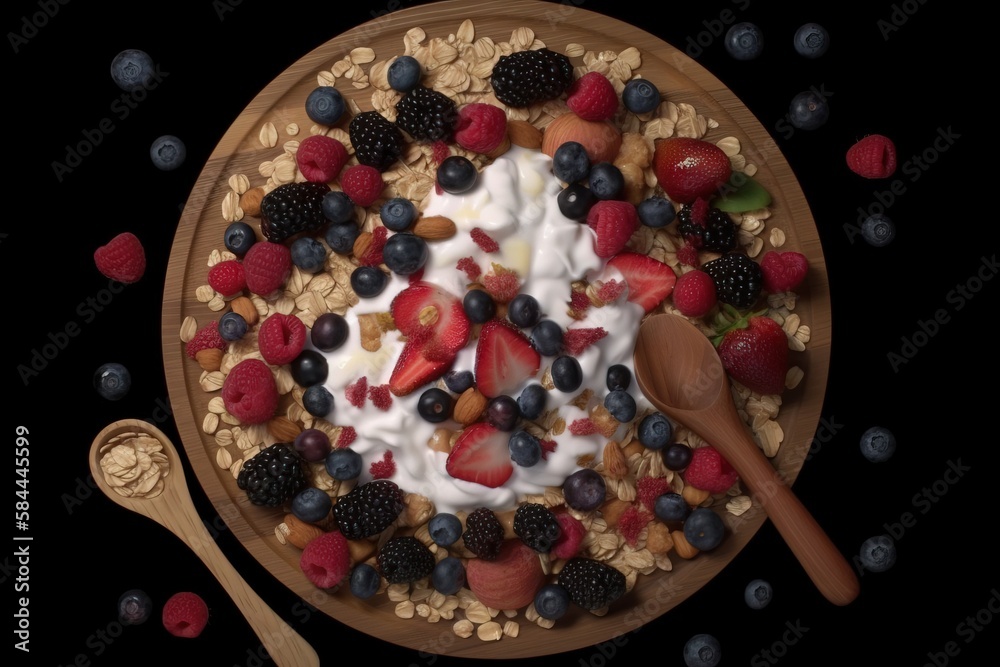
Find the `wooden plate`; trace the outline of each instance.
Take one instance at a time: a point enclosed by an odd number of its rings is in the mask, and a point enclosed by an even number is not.
[[[736,136],[741,142],[743,155],[760,168],[756,177],[775,197],[767,227],[780,227],[788,237],[782,249],[795,249],[807,255],[812,269],[795,310],[811,328],[812,337],[807,350],[792,357],[805,372],[803,383],[785,395],[779,421],[784,431],[784,442],[774,462],[791,481],[797,476],[817,427],[829,368],[831,319],[826,266],[812,214],[794,175],[769,134],[745,107],[718,79],[677,49],[631,25],[577,7],[549,21],[549,14],[561,6],[527,0],[494,0],[482,2],[449,1],[398,11],[346,32],[310,52],[270,83],[234,122],[209,159],[196,184],[181,219],[169,261],[163,305],[162,336],[167,381],[179,433],[198,480],[231,529],[250,553],[285,585],[328,615],[376,638],[429,653],[482,658],[513,658],[545,655],[593,645],[632,630],[670,610],[710,580],[745,547],[766,518],[757,505],[737,519],[726,514],[731,533],[719,548],[689,561],[674,557],[674,571],[642,577],[635,589],[604,618],[575,611],[546,631],[520,617],[520,636],[493,643],[455,637],[448,622],[430,624],[419,618],[404,620],[394,616],[394,604],[382,596],[377,603],[356,601],[347,592],[320,594],[298,569],[298,549],[278,543],[273,532],[284,513],[251,505],[229,471],[216,463],[217,442],[201,428],[209,400],[218,393],[206,393],[199,384],[201,368],[185,356],[178,334],[183,320],[190,316],[202,324],[222,316],[194,298],[196,288],[206,283],[206,261],[212,249],[220,247],[225,223],[221,213],[230,175],[244,173],[262,183],[257,166],[281,152],[281,148],[263,148],[258,131],[269,120],[280,130],[292,121],[299,124],[305,137],[311,124],[304,112],[304,99],[317,84],[317,75],[359,45],[373,48],[378,62],[403,51],[403,36],[412,27],[422,27],[429,37],[443,37],[456,32],[465,18],[474,20],[476,37],[489,36],[495,41],[507,41],[516,27],[531,26],[538,38],[559,52],[573,42],[596,52],[637,47],[643,60],[638,72],[655,83],[675,103],[691,103],[698,112],[720,124],[708,137]],[[358,90],[337,86],[364,109],[371,109],[371,89]],[[765,251],[771,247],[765,232]]]

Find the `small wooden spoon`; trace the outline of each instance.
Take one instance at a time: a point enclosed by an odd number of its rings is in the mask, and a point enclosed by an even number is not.
[[[275,664],[284,667],[319,666],[319,659],[314,649],[261,599],[246,582],[227,559],[202,522],[188,490],[181,461],[173,444],[166,435],[152,424],[134,419],[126,419],[109,424],[94,439],[90,452],[90,469],[99,488],[106,496],[124,508],[148,517],[165,527],[185,542],[207,566],[243,613]],[[162,455],[154,455],[154,459],[164,456],[168,466],[167,474],[161,476],[162,490],[155,495],[121,495],[106,478],[101,463],[104,452],[114,446],[107,443],[113,438],[129,434],[145,435],[158,440],[162,447]]]
[[[851,567],[823,530],[782,479],[753,440],[735,408],[727,376],[717,352],[709,338],[686,319],[671,313],[650,316],[640,327],[634,353],[635,378],[641,390],[654,407],[695,432],[715,447],[733,467],[761,506],[822,594],[834,604],[843,606],[853,601],[859,593],[859,582]]]

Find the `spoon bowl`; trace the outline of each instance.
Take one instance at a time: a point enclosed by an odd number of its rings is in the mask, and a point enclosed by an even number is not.
[[[284,667],[307,667],[320,665],[316,651],[259,597],[229,562],[207,530],[198,513],[187,486],[181,460],[174,445],[162,431],[150,423],[133,419],[126,419],[109,424],[95,437],[90,450],[89,464],[93,477],[102,493],[117,504],[133,512],[149,517],[175,534],[196,553],[217,579],[240,609],[276,665]]]
[[[706,335],[685,318],[670,314],[659,314],[647,318],[640,327],[635,346],[634,367],[637,385],[654,407],[694,432],[714,446],[736,471],[750,492],[754,502],[762,507],[821,593],[832,603],[842,606],[851,603],[859,594],[859,582],[850,565],[756,444],[736,410],[728,378],[716,350]]]

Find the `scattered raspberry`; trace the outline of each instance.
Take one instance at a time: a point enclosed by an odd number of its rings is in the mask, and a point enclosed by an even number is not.
[[[600,432],[597,426],[590,418],[575,419],[570,425],[569,428],[570,433],[576,436],[584,436]]]
[[[347,539],[341,532],[335,530],[321,535],[310,541],[303,550],[300,557],[300,568],[307,578],[317,587],[323,589],[331,588],[340,584],[349,573],[351,562]]]
[[[237,260],[226,260],[215,264],[208,271],[208,282],[211,287],[225,298],[233,297],[241,293],[246,287],[246,277],[242,263]]]
[[[384,454],[382,459],[378,461],[373,461],[370,466],[370,473],[374,479],[386,479],[392,477],[396,470],[396,465],[393,459],[393,454],[391,450],[387,450]]]
[[[713,446],[704,446],[693,449],[691,462],[683,474],[685,482],[698,489],[712,493],[723,493],[729,490],[738,479],[737,473]]]
[[[470,232],[472,238],[482,251],[489,253],[497,252],[500,249],[498,243],[484,231],[479,228],[473,228]]]
[[[808,272],[808,260],[802,253],[791,251],[782,252],[773,250],[767,252],[761,260],[760,266],[763,277],[763,285],[765,290],[771,293],[785,292],[796,288],[805,278]]]
[[[557,512],[556,517],[561,529],[560,536],[552,546],[549,553],[551,559],[568,559],[574,556],[579,552],[581,544],[587,532],[587,528],[577,519],[567,512]]]
[[[635,546],[642,531],[651,520],[651,516],[637,505],[633,504],[626,509],[619,518],[617,526],[618,531],[630,546]]]
[[[548,454],[554,452],[557,447],[557,442],[552,440],[544,439],[540,440],[541,451],[541,455],[543,460],[547,460]]]
[[[383,260],[383,250],[388,237],[388,229],[383,226],[377,226],[372,231],[372,241],[362,257],[357,258],[360,264],[368,266],[377,266],[381,264]]]
[[[307,181],[322,183],[327,183],[336,179],[349,158],[349,154],[341,142],[331,137],[324,135],[311,135],[301,141],[295,155],[297,166]]]
[[[887,137],[877,134],[864,137],[847,150],[846,159],[848,167],[855,173],[865,178],[874,179],[887,178],[895,172],[897,164],[896,148],[893,142]]]
[[[609,258],[624,250],[633,233],[639,228],[639,220],[637,211],[634,205],[626,201],[616,200],[600,200],[591,207],[587,214],[587,224],[595,231],[594,248],[597,255],[603,258]]]
[[[143,246],[137,237],[129,232],[123,232],[114,237],[105,245],[98,248],[94,253],[94,261],[99,271],[106,277],[125,284],[136,283],[144,274],[146,266],[146,259]]]
[[[246,286],[253,293],[266,298],[274,292],[282,288],[291,271],[292,265],[291,256],[289,248],[283,244],[269,241],[260,241],[253,244],[243,257],[243,265],[246,278]]]
[[[671,491],[670,482],[664,477],[654,477],[648,475],[637,479],[636,497],[643,507],[651,512],[655,511],[655,503],[657,498],[661,495]]]
[[[565,331],[563,337],[563,347],[566,352],[573,356],[577,356],[583,352],[588,346],[606,337],[608,332],[603,327],[594,327],[592,328],[570,328]]]
[[[467,150],[480,153],[489,153],[498,147],[505,138],[507,121],[506,114],[501,108],[487,103],[471,103],[462,107],[459,112],[459,118],[455,133],[455,140],[458,145]]]
[[[697,198],[691,205],[691,214],[690,218],[692,222],[703,227],[707,225],[710,208],[708,200],[701,198]]]
[[[591,121],[603,121],[611,119],[617,111],[619,103],[618,95],[611,81],[604,75],[595,71],[590,71],[574,81],[568,90],[566,100],[567,106],[581,118]]]
[[[221,392],[226,410],[246,425],[260,424],[269,420],[274,414],[280,399],[274,376],[265,361],[254,358],[248,358],[241,361],[232,368],[224,380]]]
[[[432,158],[436,165],[440,165],[451,153],[448,143],[443,140],[439,140],[432,143]]]
[[[577,291],[575,290],[571,292],[570,309],[575,319],[583,319],[589,307],[592,305],[585,291]]]
[[[693,267],[698,267],[700,264],[698,256],[698,250],[690,242],[686,242],[684,246],[677,250],[677,258],[679,262],[685,265]]]
[[[207,625],[209,618],[209,609],[204,600],[194,592],[178,592],[171,596],[164,604],[162,612],[162,622],[165,629],[171,634],[177,637],[188,638],[195,638],[199,636]]]
[[[507,303],[513,299],[519,291],[521,286],[520,281],[516,273],[497,264],[493,264],[492,269],[492,273],[483,276],[482,283],[486,290],[493,298],[497,303]]]
[[[381,194],[384,185],[381,173],[377,168],[369,165],[358,164],[348,167],[341,176],[341,185],[342,189],[356,206],[367,207],[374,203]]]
[[[611,279],[601,285],[597,292],[598,298],[606,304],[614,302],[624,293],[627,288],[627,283],[615,279]]]
[[[307,335],[307,326],[294,314],[287,315],[276,312],[261,322],[258,333],[258,345],[261,355],[266,362],[273,365],[279,365],[291,363],[299,354],[304,347]]]
[[[392,396],[388,384],[384,384],[370,387],[368,391],[368,397],[378,410],[386,411],[392,406]]]
[[[343,448],[347,447],[357,439],[357,433],[355,428],[351,426],[343,426],[341,429],[337,439],[334,445],[334,448]]]
[[[368,392],[367,377],[363,376],[346,387],[345,394],[347,399],[350,404],[357,408],[363,408]]]
[[[214,348],[225,351],[228,346],[228,342],[224,340],[218,330],[218,324],[215,320],[207,324],[197,331],[192,339],[186,343],[185,350],[187,354],[191,359],[195,359],[197,352],[209,348]]]
[[[708,313],[717,304],[717,297],[715,283],[709,274],[701,270],[694,270],[681,274],[678,278],[671,296],[674,305],[681,314],[690,317],[700,317]]]
[[[456,267],[457,269],[463,271],[471,282],[477,281],[482,272],[479,266],[472,257],[465,257],[458,260]]]

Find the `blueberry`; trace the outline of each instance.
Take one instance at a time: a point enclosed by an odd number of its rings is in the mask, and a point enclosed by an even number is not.
[[[794,34],[793,43],[796,52],[805,57],[813,59],[818,58],[825,54],[829,47],[830,41],[829,34],[825,27],[817,23],[812,22],[801,25]]]
[[[867,217],[862,224],[861,229],[862,237],[871,245],[875,247],[883,247],[887,245],[895,238],[896,230],[894,223],[889,217],[883,214],[874,214]]]
[[[392,272],[398,275],[407,276],[417,272],[424,267],[429,256],[429,249],[426,241],[417,235],[407,232],[394,233],[387,239],[383,249],[383,261]]]
[[[229,224],[225,230],[223,239],[225,247],[239,257],[243,257],[250,248],[257,240],[254,229],[247,223],[241,221],[237,221]]]
[[[447,556],[436,563],[431,573],[431,583],[434,589],[444,595],[454,595],[464,587],[466,580],[466,574],[465,567],[461,559],[453,556]]]
[[[617,199],[624,188],[624,177],[619,168],[609,162],[599,162],[592,167],[588,176],[589,189],[598,200],[608,200]]]
[[[449,390],[457,394],[461,394],[474,385],[474,375],[471,371],[465,370],[453,370],[446,372],[443,378],[445,383]]]
[[[773,595],[773,589],[770,583],[762,579],[754,579],[747,584],[744,593],[744,599],[748,607],[752,609],[762,609],[770,603]]]
[[[148,620],[151,615],[153,606],[151,599],[148,594],[139,589],[130,589],[121,595],[118,601],[118,621],[125,626],[141,624]]]
[[[725,48],[730,55],[737,60],[746,61],[757,58],[762,52],[764,44],[763,35],[758,26],[749,22],[740,22],[730,27],[725,36]]]
[[[314,238],[305,236],[297,239],[290,244],[290,253],[293,264],[305,273],[316,273],[324,269],[327,252],[326,247]]]
[[[530,420],[539,418],[545,410],[548,394],[547,390],[540,384],[534,383],[525,386],[517,398],[518,407],[523,418]]]
[[[557,204],[563,216],[571,220],[581,221],[585,218],[596,199],[593,192],[587,187],[580,183],[572,183],[563,189],[557,196]]]
[[[307,387],[324,383],[327,379],[329,370],[327,361],[324,355],[314,350],[304,348],[290,364],[290,372],[296,383],[303,387]]]
[[[347,481],[357,479],[360,475],[364,466],[362,456],[356,451],[347,447],[333,449],[328,455],[325,460],[325,468],[327,472],[333,479],[341,481]]]
[[[437,182],[444,191],[453,194],[460,194],[472,189],[478,179],[478,173],[476,167],[468,158],[458,155],[453,155],[444,159],[439,166],[437,172]]]
[[[687,667],[716,667],[720,662],[722,656],[720,643],[714,636],[707,634],[696,634],[687,641],[683,649],[683,658]]]
[[[883,572],[889,569],[894,565],[897,555],[896,546],[890,537],[886,535],[872,537],[864,541],[860,549],[860,560],[864,568],[873,572]]]
[[[463,302],[463,308],[470,321],[481,324],[493,318],[496,314],[496,304],[492,296],[484,290],[478,289],[473,289],[466,292]]]
[[[352,595],[360,599],[366,599],[370,598],[376,594],[381,584],[381,577],[377,569],[368,563],[358,563],[351,570],[349,581],[349,587]]]
[[[342,94],[334,86],[318,86],[306,97],[305,108],[306,114],[313,122],[325,125],[335,125],[344,114],[346,107]]]
[[[502,431],[512,431],[520,417],[520,410],[515,399],[508,395],[500,395],[490,399],[487,405],[486,411],[487,419],[493,426]]]
[[[223,339],[229,341],[233,341],[241,339],[247,332],[249,327],[244,317],[238,313],[231,311],[224,314],[220,319],[218,323],[218,332]]]
[[[583,379],[583,372],[580,363],[575,357],[564,355],[556,358],[553,362],[551,368],[551,375],[553,383],[558,390],[565,392],[574,392],[582,385]]]
[[[660,92],[653,83],[645,79],[632,79],[627,82],[622,92],[622,100],[625,107],[630,111],[637,114],[641,114],[654,111],[660,103],[661,99]]]
[[[321,209],[323,214],[326,219],[335,224],[353,221],[355,213],[354,203],[350,199],[344,192],[336,190],[331,190],[324,195],[321,204]]]
[[[293,440],[293,447],[300,455],[303,459],[309,462],[317,462],[324,461],[330,452],[332,448],[330,437],[326,432],[316,428],[306,428],[299,433]]]
[[[293,515],[304,522],[311,523],[319,522],[326,518],[332,508],[332,502],[330,496],[324,491],[316,487],[311,486],[305,488],[293,497],[291,504],[291,511]]]
[[[111,362],[103,364],[97,369],[93,377],[93,384],[99,395],[107,400],[116,401],[121,399],[127,395],[131,387],[131,374],[123,364]]]
[[[537,464],[541,459],[541,445],[539,439],[535,436],[523,430],[519,430],[512,433],[508,441],[508,447],[512,461],[519,466],[524,467],[531,467]]]
[[[604,405],[615,419],[621,422],[629,422],[635,418],[637,408],[635,400],[627,391],[618,389],[610,392],[605,398]]]
[[[709,551],[717,547],[723,540],[725,533],[725,525],[720,515],[708,507],[698,507],[693,510],[684,522],[684,537],[690,544],[701,551]]]
[[[671,492],[667,492],[657,497],[654,503],[654,513],[661,521],[668,522],[681,522],[688,518],[691,511],[690,507],[680,494]]]
[[[112,60],[110,68],[111,77],[116,85],[124,91],[131,92],[144,88],[153,79],[156,69],[151,57],[144,51],[137,49],[127,49],[118,53]]]
[[[354,244],[360,233],[359,228],[356,223],[352,221],[340,223],[332,223],[328,226],[325,236],[326,243],[329,245],[332,251],[342,255],[348,255],[352,253]]]
[[[584,512],[593,510],[600,506],[605,500],[607,490],[605,481],[601,474],[590,468],[582,468],[567,477],[564,481],[562,487],[566,503],[572,508]]]
[[[567,141],[558,146],[553,155],[552,167],[553,173],[558,179],[568,184],[580,182],[587,178],[591,168],[590,159],[585,148],[581,143],[574,141]]]
[[[393,231],[403,231],[409,228],[417,218],[417,209],[411,200],[401,197],[395,197],[386,201],[380,208],[380,217],[383,225],[387,228]]]
[[[543,618],[550,620],[557,620],[565,615],[569,608],[570,598],[568,590],[564,586],[554,583],[549,583],[542,586],[536,593],[534,600],[534,607],[538,614]]]
[[[177,137],[172,135],[163,135],[154,140],[150,148],[150,157],[154,165],[159,169],[165,171],[170,171],[182,166],[185,161],[187,152],[185,144]]]
[[[371,298],[377,296],[384,290],[388,283],[388,277],[383,271],[376,267],[370,266],[359,266],[353,270],[350,279],[352,288],[359,297],[364,298]]]
[[[814,130],[825,124],[829,117],[829,106],[824,96],[818,92],[810,90],[801,92],[794,96],[789,107],[789,120],[795,128],[806,130]]]
[[[534,296],[524,293],[517,294],[509,303],[507,310],[507,317],[514,324],[523,328],[529,328],[535,325],[541,317],[541,307],[538,301]]]
[[[554,356],[559,353],[562,348],[563,334],[562,328],[558,323],[553,320],[547,319],[542,319],[533,327],[529,338],[532,345],[539,354],[545,356]]]
[[[387,81],[390,87],[397,92],[406,93],[411,91],[419,84],[422,74],[421,66],[418,60],[412,56],[402,55],[396,58],[390,65],[387,71]]]
[[[889,429],[878,426],[874,426],[865,431],[862,436],[860,442],[861,452],[867,460],[878,463],[887,461],[893,454],[896,448],[896,440],[894,435]]]
[[[693,454],[693,450],[687,445],[683,443],[673,443],[660,450],[665,467],[672,471],[681,471],[687,468],[691,461]]]
[[[639,425],[637,433],[640,444],[649,449],[658,450],[664,448],[671,440],[673,433],[673,428],[671,423],[664,413],[655,412],[648,415],[642,419]]]
[[[448,419],[452,413],[453,401],[451,395],[444,390],[436,387],[427,388],[420,396],[417,405],[417,412],[423,419],[431,423],[439,423]]]
[[[631,383],[632,375],[630,370],[625,364],[613,364],[607,369],[606,376],[606,384],[609,391],[622,390],[627,390]]]
[[[637,207],[637,211],[640,223],[648,227],[655,228],[661,228],[666,226],[673,222],[676,216],[676,212],[674,206],[668,199],[658,196],[651,196],[640,202]]]
[[[311,329],[310,337],[313,345],[322,351],[333,351],[345,343],[349,335],[349,325],[345,317],[337,313],[327,312],[317,317]]]
[[[303,397],[303,405],[306,411],[311,415],[317,417],[327,417],[333,409],[334,400],[332,394],[321,384],[316,384],[306,388]]]
[[[440,546],[448,547],[455,543],[462,536],[463,528],[461,521],[455,514],[444,512],[439,512],[432,517],[427,524],[429,534],[434,543]]]

